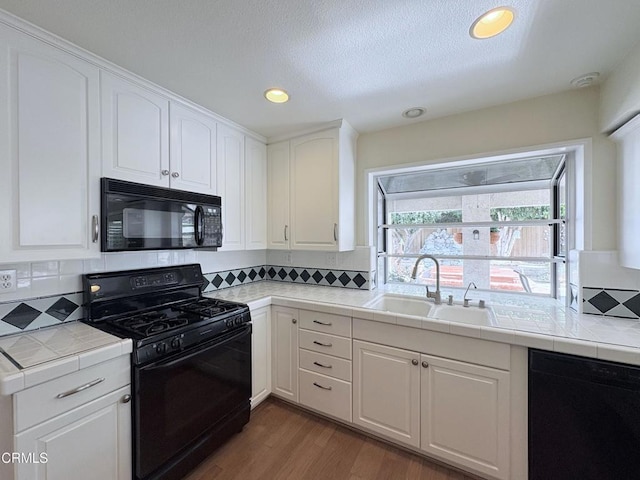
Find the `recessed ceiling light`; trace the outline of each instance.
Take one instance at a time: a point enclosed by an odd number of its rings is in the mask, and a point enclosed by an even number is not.
[[[288,93],[284,90],[279,88],[270,88],[264,92],[265,98],[271,102],[276,103],[284,103],[288,101],[289,97]]]
[[[426,109],[421,107],[412,107],[412,108],[405,110],[402,114],[403,117],[411,119],[416,118],[421,116],[425,113]]]
[[[570,82],[573,87],[580,88],[587,87],[593,85],[597,80],[599,76],[599,72],[592,72],[580,76],[575,78]]]
[[[480,39],[490,38],[501,33],[510,26],[514,19],[514,11],[508,7],[499,7],[488,11],[475,20],[471,26],[469,33],[473,38]]]

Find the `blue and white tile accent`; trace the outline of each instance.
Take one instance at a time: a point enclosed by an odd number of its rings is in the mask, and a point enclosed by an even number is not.
[[[582,312],[586,314],[611,316],[615,317],[635,319],[640,319],[640,290],[615,289],[598,287],[582,287]]]
[[[369,290],[370,284],[369,272],[363,271],[355,271],[298,267],[267,265],[266,270],[268,280],[316,285],[332,286],[336,287]]]
[[[14,333],[18,333],[77,320],[84,317],[84,310],[82,306],[82,293],[72,293],[74,294],[61,295],[10,302],[0,303],[0,336]]]

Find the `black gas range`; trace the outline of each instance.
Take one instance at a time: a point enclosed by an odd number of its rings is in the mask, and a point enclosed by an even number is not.
[[[160,479],[165,480],[180,478],[235,432],[240,431],[249,419],[251,387],[251,316],[246,304],[202,297],[203,276],[199,264],[84,275],[83,279],[88,324],[122,338],[131,338],[134,345],[132,356],[134,468],[133,477],[138,480]]]

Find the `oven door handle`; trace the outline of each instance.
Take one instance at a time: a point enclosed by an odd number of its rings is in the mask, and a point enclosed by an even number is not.
[[[193,347],[193,351],[186,355],[180,355],[176,358],[167,361],[156,363],[151,363],[150,365],[141,367],[141,369],[148,371],[159,370],[165,368],[169,368],[191,358],[201,354],[205,351],[211,348],[219,347],[236,339],[248,333],[251,334],[251,324],[246,324],[247,326],[238,331],[235,330],[225,336],[216,339]]]

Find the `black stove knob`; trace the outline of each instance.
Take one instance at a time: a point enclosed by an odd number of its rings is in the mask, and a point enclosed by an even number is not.
[[[242,323],[242,318],[243,317],[240,316],[236,317],[234,321],[236,325],[241,325]]]
[[[181,338],[173,338],[171,342],[171,347],[174,349],[178,349],[182,347],[183,341]]]
[[[158,343],[156,346],[156,353],[161,354],[162,354],[166,353],[167,349],[167,345],[164,343]]]
[[[234,319],[228,319],[225,321],[227,328],[229,328],[233,327],[234,323]]]

